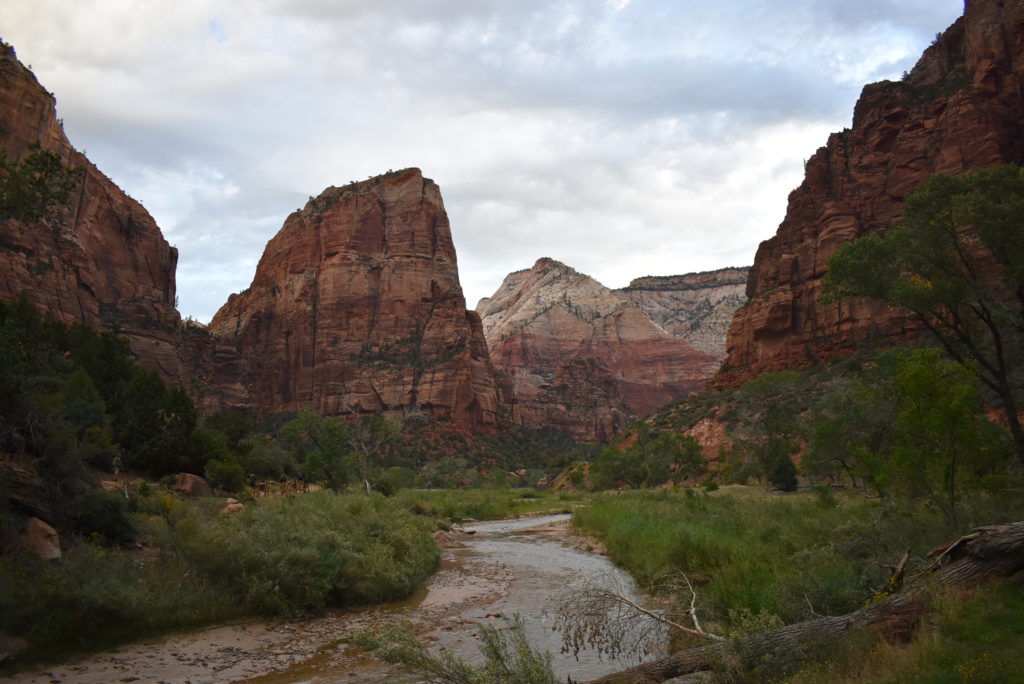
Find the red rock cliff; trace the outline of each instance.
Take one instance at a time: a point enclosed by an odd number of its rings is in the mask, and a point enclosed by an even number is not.
[[[515,418],[519,423],[533,427],[556,427],[581,440],[610,441],[632,417],[684,396],[701,387],[719,366],[720,358],[697,349],[684,340],[671,336],[628,298],[557,261],[547,258],[538,260],[532,269],[511,273],[492,297],[480,301],[478,308],[496,368],[501,372],[506,394],[515,394]]]
[[[55,99],[17,59],[12,47],[0,44],[0,146],[10,160],[24,156],[32,143],[39,142],[44,149],[57,153],[67,165],[83,168],[81,181],[61,221],[49,227],[42,223],[0,219],[0,299],[11,300],[24,293],[32,303],[64,322],[79,322],[125,335],[142,364],[160,371],[165,378],[182,383],[189,371],[179,358],[178,337],[180,318],[174,306],[177,251],[167,243],[149,213],[113,183],[70,144],[56,115]]]
[[[498,421],[499,401],[478,316],[466,310],[448,220],[438,187],[414,168],[339,188],[332,187],[288,217],[279,233],[268,243],[249,290],[232,296],[211,321],[209,330],[220,339],[206,408],[242,404],[263,414],[295,410],[306,405],[325,414],[341,414],[417,410],[466,430],[492,426]]]
[[[764,371],[796,367],[854,349],[866,339],[898,338],[914,331],[913,324],[877,303],[862,301],[825,308],[817,302],[828,259],[839,245],[870,232],[886,230],[899,220],[903,199],[930,176],[939,172],[957,174],[1003,163],[1024,161],[1024,3],[1017,0],[968,0],[964,16],[948,29],[926,52],[904,81],[866,85],[855,109],[852,128],[836,134],[807,163],[805,181],[790,195],[787,213],[775,236],[760,245],[747,283],[748,304],[737,312],[728,335],[728,355],[721,378],[725,382],[746,380]]]

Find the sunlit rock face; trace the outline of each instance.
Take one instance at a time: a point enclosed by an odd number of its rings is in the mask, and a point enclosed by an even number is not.
[[[826,307],[817,303],[828,260],[838,246],[871,232],[887,230],[899,220],[904,198],[936,172],[959,174],[1003,163],[1024,161],[1024,3],[999,0],[969,0],[964,16],[942,34],[903,81],[867,85],[855,107],[852,128],[831,135],[827,143],[807,162],[805,180],[790,196],[787,213],[775,236],[760,245],[747,283],[748,304],[737,312],[728,334],[728,353],[721,380],[736,383],[766,371],[798,367],[850,351],[873,340],[896,340],[918,332],[912,321],[876,302],[859,301]]]
[[[208,328],[218,339],[217,358],[206,403],[226,407],[242,404],[264,415],[308,407],[328,415],[417,411],[461,429],[488,429],[499,422],[499,399],[478,316],[466,310],[449,223],[438,186],[416,169],[408,169],[339,188],[331,187],[287,218],[279,233],[268,243],[249,289],[231,297],[213,318]]]
[[[0,146],[8,160],[24,157],[34,143],[60,156],[65,165],[82,168],[80,182],[62,216],[47,223],[0,219],[0,299],[10,301],[24,294],[37,307],[65,323],[77,322],[126,335],[141,365],[158,370],[166,379],[184,383],[192,371],[181,361],[179,348],[180,318],[175,307],[175,275],[178,251],[169,245],[145,207],[127,195],[71,145],[56,114],[55,99],[18,60],[12,46],[0,47]]]
[[[583,440],[609,441],[634,417],[699,389],[718,367],[722,355],[701,350],[681,337],[674,337],[622,291],[615,291],[555,260],[543,258],[530,269],[509,274],[493,296],[480,301],[478,308],[493,361],[507,395],[514,395],[514,417],[519,423],[533,427],[555,427]],[[646,294],[659,301],[661,310],[668,310],[669,295],[659,295],[660,290],[649,289]]]

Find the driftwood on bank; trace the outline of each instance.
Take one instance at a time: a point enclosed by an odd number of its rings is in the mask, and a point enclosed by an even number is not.
[[[979,528],[974,532],[933,552],[936,561],[903,590],[846,615],[834,617],[823,617],[754,635],[729,643],[719,642],[678,652],[593,680],[587,684],[651,684],[689,675],[697,676],[727,667],[736,667],[770,676],[781,674],[811,660],[843,639],[866,630],[894,643],[903,642],[910,638],[933,593],[944,589],[969,589],[991,578],[1011,576],[1024,568],[1024,522]]]

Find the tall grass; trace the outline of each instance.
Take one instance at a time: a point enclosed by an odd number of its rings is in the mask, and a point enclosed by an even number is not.
[[[726,488],[712,495],[670,492],[633,492],[599,498],[575,515],[574,524],[582,531],[598,538],[609,551],[612,560],[629,571],[643,585],[653,586],[666,572],[680,570],[698,580],[701,611],[721,632],[736,629],[753,616],[776,617],[786,623],[806,619],[814,614],[841,614],[858,608],[885,584],[888,573],[884,565],[895,565],[906,549],[912,549],[916,565],[923,565],[926,552],[963,531],[951,529],[939,511],[915,505],[886,505],[858,497],[836,498],[829,494],[752,495],[744,488]],[[1002,521],[1022,515],[1021,504],[981,499],[968,509],[971,518],[964,527]]]
[[[397,493],[394,498],[399,504],[416,514],[435,518],[447,523],[463,521],[467,519],[486,520],[499,519],[527,514],[569,512],[584,499],[582,495],[570,493],[539,492],[534,490],[514,489],[447,489],[435,490],[407,489]]]
[[[135,522],[151,543],[142,551],[106,549],[84,541],[76,546],[58,563],[48,563],[25,557],[0,559],[0,630],[27,638],[34,648],[27,657],[57,657],[72,651],[101,647],[131,638],[208,624],[242,616],[281,616],[315,612],[325,608],[387,601],[409,595],[439,564],[440,552],[430,535],[431,525],[379,495],[341,495],[325,492],[252,503],[233,516],[219,517],[217,501],[185,502],[160,491],[141,501]]]

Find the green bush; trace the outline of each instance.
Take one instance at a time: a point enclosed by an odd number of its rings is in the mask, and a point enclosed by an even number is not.
[[[214,500],[184,500],[151,486],[151,493],[135,501],[134,521],[150,542],[146,555],[82,542],[69,549],[60,563],[45,563],[30,553],[0,557],[0,631],[28,639],[32,649],[20,657],[22,663],[37,658],[58,659],[75,650],[103,648],[120,641],[252,615],[298,615],[333,607],[399,599],[411,593],[437,567],[441,553],[430,535],[431,526],[379,495],[338,495],[324,491],[247,505],[241,512],[222,518],[217,513],[220,503]],[[123,530],[123,496],[98,492],[76,499],[85,529],[101,533],[107,541]]]
[[[241,491],[245,485],[245,474],[241,465],[232,460],[211,460],[206,464],[205,471],[206,478],[212,487],[231,493],[235,493]]]
[[[119,492],[91,491],[79,495],[71,501],[70,511],[74,517],[78,531],[84,536],[96,538],[104,544],[126,546],[134,541],[136,532],[134,525],[129,516],[129,501]]]
[[[171,545],[180,548],[189,564],[250,612],[265,615],[281,615],[320,610],[332,606],[373,603],[401,598],[410,593],[438,566],[440,553],[425,524],[380,495],[339,495],[321,490],[302,496],[274,499],[247,506],[241,513],[209,524],[186,521],[175,524]]]
[[[456,522],[468,519],[491,520],[538,512],[559,512],[566,509],[557,494],[516,489],[444,489],[440,490],[401,490],[394,497],[397,502],[411,512],[436,518],[446,522]]]

